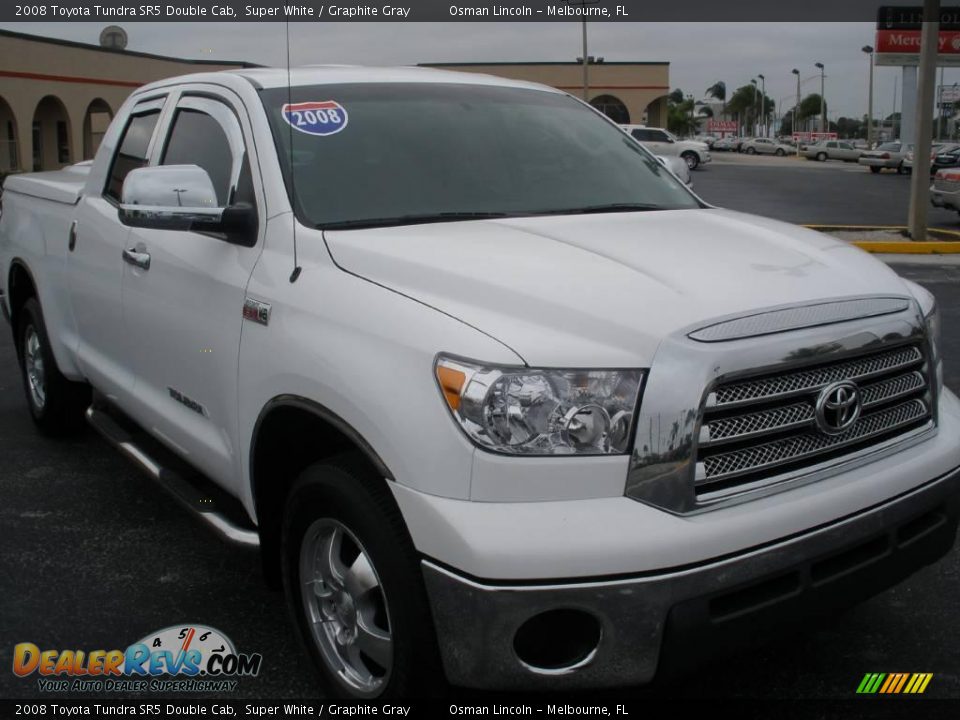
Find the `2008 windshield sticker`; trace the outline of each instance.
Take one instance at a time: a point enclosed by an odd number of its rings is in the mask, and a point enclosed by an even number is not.
[[[332,135],[341,131],[348,125],[348,115],[346,109],[334,100],[320,101],[284,104],[282,108],[282,115],[286,122],[294,129],[303,133],[318,136],[325,136]]]

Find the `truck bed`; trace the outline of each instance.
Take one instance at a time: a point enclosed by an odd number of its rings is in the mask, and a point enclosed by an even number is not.
[[[82,192],[93,161],[86,161],[54,171],[9,175],[4,182],[4,191],[14,192],[69,205],[73,205],[77,203]]]

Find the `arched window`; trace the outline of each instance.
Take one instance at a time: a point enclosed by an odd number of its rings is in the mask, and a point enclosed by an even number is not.
[[[630,118],[629,111],[623,102],[614,96],[608,95],[601,95],[591,100],[590,104],[618,124],[630,124]]]

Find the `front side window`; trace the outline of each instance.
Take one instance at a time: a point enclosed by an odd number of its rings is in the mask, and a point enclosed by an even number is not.
[[[159,109],[132,115],[118,145],[118,149],[112,162],[104,194],[109,197],[119,202],[121,197],[123,182],[127,174],[134,169],[144,167],[147,163],[147,156],[151,139],[160,115]]]
[[[161,160],[162,165],[194,164],[207,171],[212,181],[216,192],[219,206],[224,207],[229,204],[233,167],[233,155],[227,135],[218,121],[206,113],[192,109],[178,109],[174,119],[170,135]]]
[[[521,88],[433,83],[366,83],[293,87],[289,94],[286,87],[260,91],[297,217],[310,226],[329,229],[492,217],[523,216],[628,210],[698,209],[700,202],[649,153],[619,129],[576,100],[564,94]],[[291,101],[302,110],[283,112],[284,105]],[[335,107],[335,117],[315,110]]]

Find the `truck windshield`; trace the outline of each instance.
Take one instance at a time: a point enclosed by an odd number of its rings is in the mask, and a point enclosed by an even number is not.
[[[702,206],[691,193],[633,139],[569,96],[531,89],[436,83],[360,83],[293,87],[261,90],[289,193],[300,222],[322,229],[370,227],[498,217],[696,208]]]

